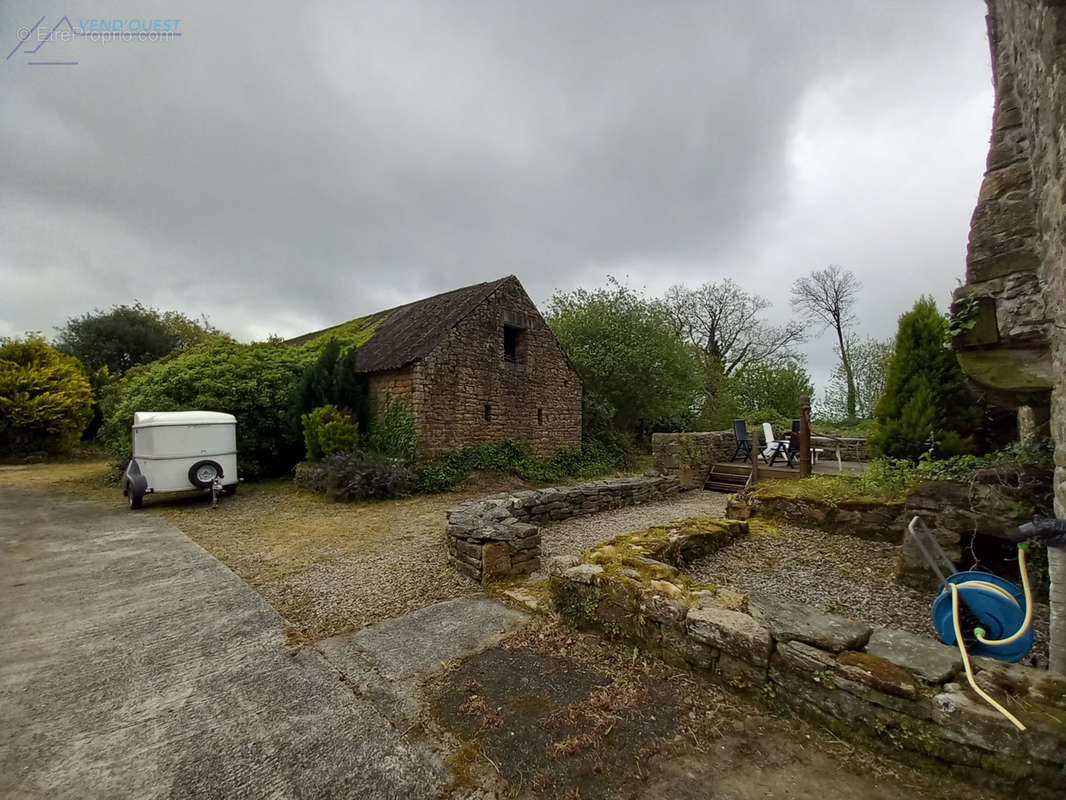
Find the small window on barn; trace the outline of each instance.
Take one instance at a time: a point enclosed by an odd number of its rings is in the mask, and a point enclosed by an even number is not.
[[[538,425],[543,425],[543,409],[538,407],[537,412]]]
[[[491,404],[485,404],[483,414],[484,412],[484,417],[485,421],[491,421],[492,415],[492,408]]]
[[[519,363],[524,363],[526,354],[525,339],[525,331],[521,329],[507,325],[504,325],[504,356],[507,361]]]

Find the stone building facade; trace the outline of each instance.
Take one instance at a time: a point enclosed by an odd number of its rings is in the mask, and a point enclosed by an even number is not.
[[[956,350],[965,372],[1005,402],[1021,407],[1019,429],[1029,437],[1049,430],[1055,443],[1055,514],[1060,518],[1066,515],[1066,0],[988,0],[988,25],[996,98],[991,144],[985,177],[971,225],[966,284],[956,292],[953,313],[969,319],[974,326],[955,340]],[[1066,657],[1052,653],[1052,670],[1066,671]],[[1049,561],[1066,558],[1057,548],[1050,548]],[[1053,601],[1052,615],[1066,614],[1066,608],[1056,609]]]
[[[509,438],[525,441],[536,456],[547,456],[561,449],[581,446],[581,383],[565,352],[516,277],[509,277],[456,290],[367,317],[377,325],[371,338],[360,348],[359,365],[368,375],[372,403],[380,403],[386,395],[406,401],[414,417],[419,435],[419,457],[472,444],[490,443]],[[292,341],[296,343],[328,333],[328,329]]]

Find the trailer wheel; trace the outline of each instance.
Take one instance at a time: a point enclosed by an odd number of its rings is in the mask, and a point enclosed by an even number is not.
[[[137,510],[142,508],[143,502],[143,495],[135,494],[128,486],[127,491],[130,510]]]
[[[223,477],[223,472],[221,466],[216,462],[209,460],[205,460],[194,463],[189,469],[188,476],[190,483],[199,488],[209,488],[216,479]]]

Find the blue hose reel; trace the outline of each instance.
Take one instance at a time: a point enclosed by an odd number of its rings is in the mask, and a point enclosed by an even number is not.
[[[980,571],[964,571],[947,576],[944,584],[932,607],[932,619],[941,641],[949,645],[956,645],[952,599],[947,583],[957,584],[961,602],[977,617],[987,639],[995,640],[1008,638],[1023,625],[1026,617],[1026,604],[1024,594],[1016,585],[994,574]],[[986,644],[979,641],[966,642],[969,654],[985,656],[1008,662],[1017,662],[1027,654],[1033,645],[1034,635],[1031,627],[1023,636],[1008,644]],[[998,591],[984,584],[990,584],[1002,591]]]
[[[951,586],[957,587],[959,624],[965,650],[972,655],[986,656],[1008,662],[1016,662],[1022,659],[1033,646],[1034,637],[1028,606],[1030,599],[1028,595],[1029,584],[1025,555],[1029,539],[1044,538],[1051,545],[1057,545],[1062,521],[1052,520],[1022,526],[1012,538],[1019,546],[1019,563],[1025,590],[993,573],[978,571],[954,572],[954,565],[944,552],[934,535],[916,515],[908,526],[912,539],[941,582],[940,592],[933,602],[931,616],[939,638],[945,644],[959,646],[956,630],[955,607]]]

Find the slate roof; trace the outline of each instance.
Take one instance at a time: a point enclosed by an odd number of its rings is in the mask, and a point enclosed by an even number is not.
[[[402,367],[428,354],[451,329],[501,285],[509,280],[517,280],[516,276],[508,276],[497,280],[468,286],[362,317],[368,322],[381,320],[370,339],[359,348],[358,368],[369,373]],[[342,324],[287,340],[288,344],[302,344],[349,323]]]

